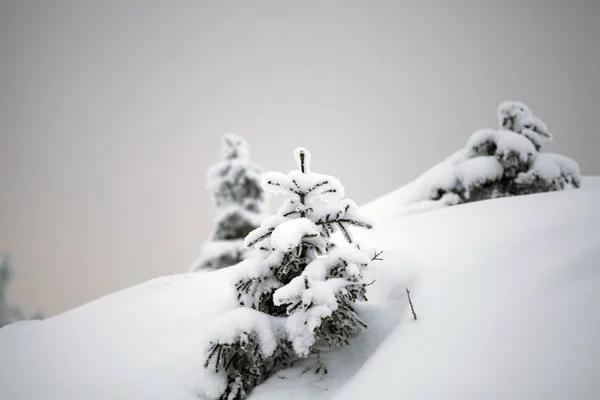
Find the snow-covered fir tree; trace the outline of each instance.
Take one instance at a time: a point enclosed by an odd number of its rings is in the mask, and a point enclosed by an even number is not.
[[[251,390],[278,370],[289,366],[293,361],[317,354],[321,348],[347,344],[353,335],[366,326],[355,310],[353,303],[366,300],[366,284],[363,279],[363,269],[381,254],[372,249],[361,249],[353,239],[353,229],[357,227],[369,229],[373,226],[361,215],[357,206],[352,200],[343,199],[344,189],[338,180],[331,176],[313,173],[310,169],[310,153],[300,147],[294,152],[299,168],[286,174],[269,171],[261,181],[266,191],[285,196],[286,200],[276,215],[267,218],[259,227],[248,234],[245,240],[247,246],[256,249],[256,255],[239,264],[233,281],[241,307],[227,313],[215,324],[206,349],[205,368],[213,370],[222,383],[208,396],[223,400],[244,399]],[[340,231],[347,244],[335,244],[331,235]],[[321,364],[317,370],[326,371]]]
[[[8,284],[12,276],[12,268],[8,254],[3,254],[2,259],[0,265],[0,327],[1,327],[11,322],[12,316],[8,305],[6,292]]]
[[[546,125],[532,114],[531,110],[521,102],[508,101],[500,104],[498,111],[498,118],[500,129],[485,129],[475,132],[468,141],[462,157],[440,183],[434,187],[430,195],[431,200],[439,200],[449,204],[458,204],[495,198],[562,190],[580,187],[581,182],[579,166],[576,162],[562,155],[542,152],[543,146],[553,138]]]
[[[9,304],[7,297],[7,288],[10,281],[12,278],[13,272],[10,254],[2,254],[2,258],[0,262],[0,327],[24,319],[21,311],[16,307]]]
[[[260,184],[262,170],[251,162],[248,143],[241,137],[232,133],[227,133],[222,136],[222,161],[210,168],[207,173],[207,187],[213,196],[217,214],[214,228],[209,240],[202,245],[200,257],[190,267],[190,272],[219,269],[236,264],[248,256],[248,252],[244,246],[243,240],[248,233],[260,225],[265,216],[266,208],[266,196]]]

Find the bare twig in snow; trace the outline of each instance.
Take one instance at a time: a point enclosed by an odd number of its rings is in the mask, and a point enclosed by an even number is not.
[[[417,316],[414,309],[413,304],[411,300],[410,294],[410,290],[407,288],[406,289],[407,294],[408,298],[408,299],[411,309],[415,321],[417,320]]]
[[[379,251],[377,252],[376,250],[375,254],[371,260],[372,261],[373,261],[377,260],[382,261],[383,259],[379,257],[383,252],[384,251]]]

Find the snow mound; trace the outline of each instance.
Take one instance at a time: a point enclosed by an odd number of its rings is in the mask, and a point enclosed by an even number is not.
[[[454,207],[393,222],[373,234],[368,239],[414,257],[422,263],[418,281],[411,289],[411,296],[420,320],[413,323],[404,311],[401,322],[353,379],[334,399],[384,398],[393,392],[395,398],[426,399],[594,399],[600,391],[600,348],[596,345],[600,331],[600,315],[594,307],[600,300],[600,190],[553,193],[501,199]]]
[[[251,392],[250,400],[399,398],[404,399],[594,399],[600,391],[600,349],[596,343],[600,332],[600,314],[596,309],[600,296],[600,185],[587,185],[584,178],[583,189],[484,201],[398,218],[388,218],[360,237],[361,244],[383,249],[383,261],[371,265],[366,273],[366,281],[375,280],[367,294],[370,301],[357,308],[369,328],[362,331],[349,346],[323,353],[321,359],[329,369],[326,375],[313,373],[318,360],[307,359],[289,369],[281,371]],[[238,307],[230,279],[240,273],[238,266],[200,274],[186,274],[155,279],[43,321],[9,325],[0,330],[0,386],[3,400],[158,399],[198,400],[199,393],[218,393],[219,382],[202,366],[202,344],[216,331],[225,312]],[[389,200],[393,193],[370,204],[389,216],[397,212],[397,205]],[[404,289],[409,288],[418,319],[414,322]]]
[[[225,274],[220,271],[207,273],[179,275],[155,279],[105,297],[62,314],[37,322],[9,325],[0,330],[0,386],[3,400],[49,399],[53,400],[96,399],[162,399],[171,398],[195,400],[193,372],[202,371],[199,342],[205,333],[207,323],[225,311],[237,306]]]
[[[441,186],[451,187],[456,181],[455,167],[467,159],[469,154],[466,149],[461,149],[434,166],[418,177],[406,185],[399,188],[361,206],[361,211],[375,222],[383,221],[434,209],[446,207],[446,205],[440,201],[427,200],[430,196],[435,188]]]

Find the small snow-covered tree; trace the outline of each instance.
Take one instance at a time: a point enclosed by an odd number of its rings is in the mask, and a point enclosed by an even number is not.
[[[207,173],[207,189],[212,193],[217,211],[215,226],[210,239],[202,245],[200,257],[192,265],[189,271],[194,272],[202,269],[211,270],[223,268],[236,264],[247,257],[248,253],[244,246],[243,239],[251,231],[260,225],[265,216],[266,208],[266,196],[260,184],[262,173],[260,169],[250,161],[249,147],[246,141],[239,136],[231,133],[227,133],[222,136],[222,154],[223,160],[209,169]]]
[[[562,155],[542,152],[543,146],[553,138],[546,125],[532,114],[531,110],[521,102],[509,101],[500,104],[498,111],[499,130],[485,129],[475,132],[468,141],[462,158],[438,185],[434,186],[430,196],[431,200],[439,200],[449,204],[458,204],[495,198],[563,190],[571,188],[579,188],[581,181],[579,168],[576,162]]]
[[[367,284],[363,280],[362,270],[380,254],[371,249],[361,249],[353,239],[353,227],[371,229],[371,225],[360,213],[353,200],[343,199],[344,189],[335,177],[313,173],[310,169],[310,153],[299,147],[295,152],[299,170],[284,174],[276,172],[267,173],[262,180],[265,190],[285,196],[286,200],[276,215],[267,218],[261,225],[246,236],[245,243],[256,250],[256,256],[243,261],[233,282],[241,307],[227,313],[215,325],[206,350],[205,368],[214,368],[223,383],[211,396],[222,400],[243,399],[255,387],[279,369],[289,366],[294,360],[316,354],[322,346],[338,346],[348,343],[352,336],[366,326],[355,310],[354,302],[367,300],[366,293]],[[337,245],[330,236],[339,231],[349,244]]]

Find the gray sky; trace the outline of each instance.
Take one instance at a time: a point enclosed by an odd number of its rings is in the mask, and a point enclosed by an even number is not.
[[[349,196],[360,204],[402,185],[461,146],[475,129],[496,126],[495,108],[502,100],[521,100],[548,124],[556,139],[549,148],[576,159],[585,174],[600,174],[600,136],[597,130],[600,99],[600,1],[534,3],[503,1],[464,2],[340,1],[36,1],[0,1],[0,251],[12,252],[17,275],[8,296],[30,312],[39,307],[50,315],[159,275],[183,272],[197,256],[200,243],[209,235],[213,217],[212,201],[204,187],[204,171],[219,158],[219,136],[229,130],[245,136],[252,146],[253,159],[267,169],[286,171],[294,168],[292,152],[300,144],[313,152],[313,170],[339,177]]]

